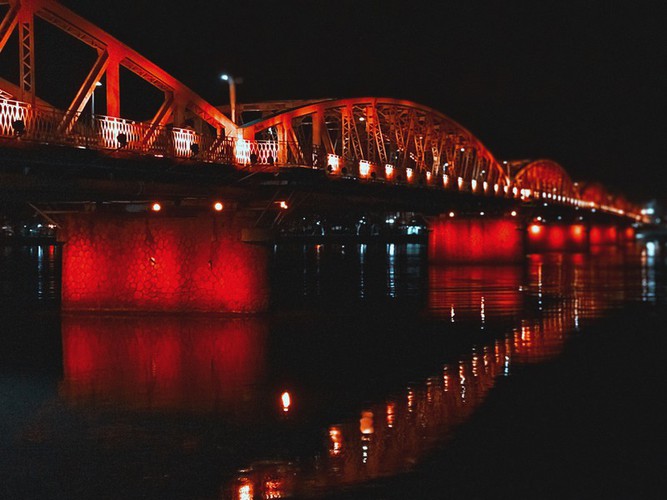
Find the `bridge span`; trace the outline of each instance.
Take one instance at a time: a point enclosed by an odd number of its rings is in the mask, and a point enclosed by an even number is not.
[[[573,180],[564,167],[549,159],[500,161],[471,132],[442,112],[408,100],[379,97],[272,102],[242,105],[257,118],[245,124],[236,122],[151,61],[54,0],[7,0],[1,2],[0,50],[18,50],[18,66],[12,74],[0,75],[0,198],[4,207],[26,206],[59,227],[59,238],[64,241],[63,308],[76,309],[253,312],[266,308],[266,249],[254,243],[272,241],[273,235],[290,220],[315,212],[322,214],[417,213],[429,224],[429,254],[434,263],[518,262],[530,251],[586,251],[592,245],[619,244],[634,238],[634,226],[645,221],[638,206],[600,184]],[[94,50],[94,62],[64,108],[52,105],[38,94],[35,40],[39,37],[38,18]],[[146,120],[132,120],[121,116],[121,101],[125,102],[120,71],[128,71],[162,93],[163,101]],[[104,113],[94,112],[94,96],[99,85],[105,87]]]

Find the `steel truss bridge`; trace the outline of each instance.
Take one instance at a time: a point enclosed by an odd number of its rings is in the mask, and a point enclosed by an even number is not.
[[[261,118],[244,125],[235,124],[223,112],[143,56],[54,0],[0,0],[0,52],[5,49],[15,33],[18,47],[18,83],[13,83],[0,75],[0,143],[3,148],[28,148],[32,145],[48,145],[95,150],[111,156],[134,155],[229,166],[252,172],[269,172],[287,167],[297,167],[321,170],[332,178],[348,178],[360,183],[399,184],[424,189],[463,192],[482,197],[509,198],[531,202],[539,201],[554,205],[588,208],[640,221],[642,212],[621,195],[613,195],[598,183],[576,183],[561,165],[551,160],[501,162],[467,129],[437,110],[406,100],[376,97],[279,102],[243,106],[260,112]],[[96,58],[65,110],[56,108],[40,97],[36,77],[39,73],[35,56],[35,19],[40,19],[95,50]],[[130,71],[161,92],[164,99],[151,119],[139,122],[121,118],[120,67]],[[106,96],[105,114],[93,114],[85,110],[102,80]]]

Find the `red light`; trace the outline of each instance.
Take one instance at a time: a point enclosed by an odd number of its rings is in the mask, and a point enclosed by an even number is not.
[[[373,413],[370,411],[364,411],[361,413],[360,424],[360,432],[365,435],[372,434],[374,433],[373,420]]]
[[[537,224],[532,224],[529,229],[531,233],[536,235],[540,233],[542,230],[542,226]]]
[[[342,450],[343,441],[342,432],[339,427],[330,427],[329,432],[331,443],[329,450],[329,454],[332,456],[340,455]]]
[[[151,209],[151,210],[155,212],[159,212],[160,211],[162,207],[161,207],[160,203],[155,202],[155,203],[152,204]]]
[[[219,202],[215,202],[213,206],[214,210],[219,212],[223,210],[224,206],[223,203]]]

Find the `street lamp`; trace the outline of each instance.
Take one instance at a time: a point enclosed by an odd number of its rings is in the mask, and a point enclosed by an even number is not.
[[[97,88],[102,86],[102,83],[98,81],[96,83],[91,96],[91,114],[94,118],[95,114],[95,92]]]
[[[243,79],[226,74],[222,74],[221,79],[228,82],[229,86],[229,93],[230,109],[231,121],[236,124],[236,94],[235,85],[243,82]]]

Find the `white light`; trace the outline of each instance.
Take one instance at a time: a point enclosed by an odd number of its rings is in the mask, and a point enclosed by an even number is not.
[[[222,80],[227,81],[228,81],[230,77],[226,74],[222,74],[221,77]]]
[[[371,165],[369,161],[365,160],[360,160],[359,163],[359,172],[361,177],[365,177],[369,176],[371,168]]]

